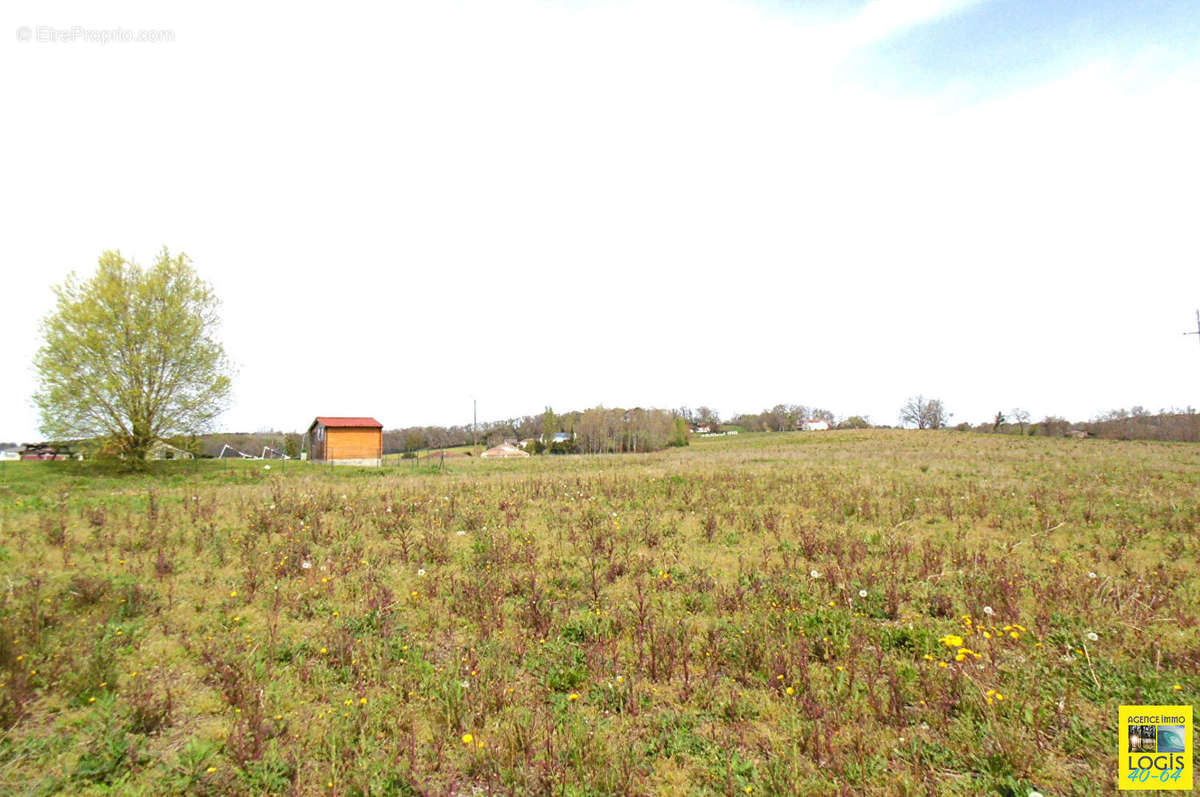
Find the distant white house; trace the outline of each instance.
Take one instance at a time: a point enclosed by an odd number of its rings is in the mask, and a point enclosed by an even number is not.
[[[20,460],[21,458],[18,451],[2,450],[0,453],[0,461]]]
[[[692,428],[692,432],[699,435],[706,435],[711,433],[711,427],[707,425],[697,425]]]
[[[822,431],[830,429],[830,425],[825,420],[807,419],[801,422],[801,429],[805,431]]]
[[[558,432],[554,434],[553,441],[554,444],[563,443],[567,443],[571,442],[574,436],[573,433],[563,432]]]

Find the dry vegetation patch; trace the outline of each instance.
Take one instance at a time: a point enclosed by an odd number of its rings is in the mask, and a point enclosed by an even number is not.
[[[1200,448],[1184,445],[927,433],[859,431],[723,438],[651,455],[535,458],[518,462],[457,461],[445,472],[409,464],[377,470],[328,469],[304,463],[183,462],[131,477],[76,463],[8,463],[1,466],[0,789],[10,792],[335,793],[830,793],[1090,793],[1111,790],[1118,704],[1190,702],[1200,687],[1200,534]]]

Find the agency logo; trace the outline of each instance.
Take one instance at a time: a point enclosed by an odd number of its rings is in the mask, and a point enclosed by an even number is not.
[[[1119,711],[1118,744],[1119,766],[1119,790],[1188,790],[1193,788],[1193,761],[1192,706],[1120,706]]]

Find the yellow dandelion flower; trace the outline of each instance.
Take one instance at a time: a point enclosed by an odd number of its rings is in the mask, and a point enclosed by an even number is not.
[[[578,700],[580,696],[578,693],[572,693],[568,695],[568,700],[573,702],[574,701]]]
[[[795,691],[794,687],[790,686],[786,688],[786,693],[790,696],[794,695]]]
[[[938,640],[948,647],[954,648],[958,648],[962,647],[964,640],[962,636],[952,634],[944,637]]]
[[[462,742],[466,745],[470,745],[474,740],[473,734],[467,733],[462,736]]]

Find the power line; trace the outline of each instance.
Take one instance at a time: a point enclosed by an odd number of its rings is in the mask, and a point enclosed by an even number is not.
[[[1196,331],[1182,333],[1185,335],[1197,335],[1200,341],[1200,310],[1197,310],[1196,313],[1197,322],[1197,327]]]

